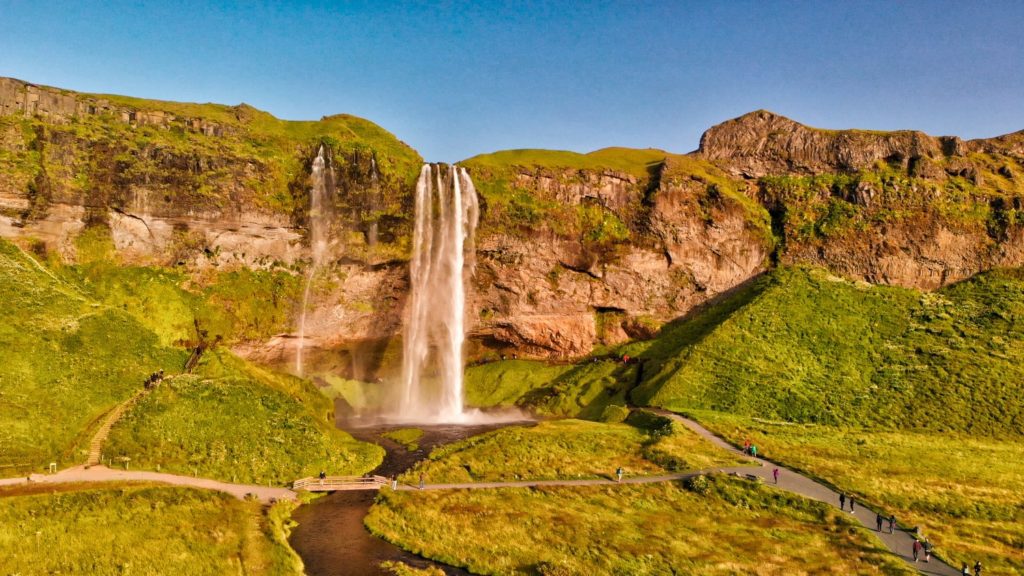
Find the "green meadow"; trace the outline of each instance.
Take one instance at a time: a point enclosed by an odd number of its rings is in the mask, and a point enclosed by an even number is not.
[[[282,502],[266,510],[255,502],[244,502],[220,493],[187,489],[138,485],[124,485],[115,487],[66,486],[56,492],[52,486],[36,494],[29,489],[0,489],[0,563],[5,574],[180,574],[218,576],[226,574],[277,575],[300,575],[304,573],[301,561],[287,544],[288,517],[292,504]]]
[[[873,535],[834,508],[743,481],[713,476],[704,483],[688,488],[674,483],[563,488],[382,492],[365,521],[370,531],[417,554],[484,575],[521,575],[705,574],[709,575],[912,574],[902,561],[888,553]]]
[[[511,426],[437,448],[428,457],[402,476],[402,481],[416,484],[421,475],[427,483],[452,483],[498,481],[598,478],[612,478],[620,466],[628,476],[652,475],[740,464],[741,460],[715,447],[681,425],[659,418],[649,418],[648,427],[577,420],[558,420],[542,422],[534,426]]]

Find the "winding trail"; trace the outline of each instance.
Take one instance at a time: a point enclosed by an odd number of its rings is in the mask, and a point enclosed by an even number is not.
[[[759,458],[751,458],[742,454],[740,450],[694,421],[665,410],[645,409],[682,423],[701,437],[722,449],[755,461],[756,466],[723,467],[683,473],[653,476],[624,477],[621,482],[611,479],[551,480],[434,484],[425,484],[422,488],[404,483],[397,488],[403,491],[467,489],[526,488],[552,486],[595,486],[625,484],[643,484],[676,481],[712,472],[734,474],[762,481],[767,485],[838,507],[839,493],[826,486],[784,466]],[[286,488],[222,482],[210,479],[155,472],[120,470],[95,465],[72,467],[53,474],[34,474],[28,477],[0,479],[0,485],[90,483],[143,481],[221,491],[241,499],[252,494],[264,503],[276,500],[297,498],[296,492]],[[873,532],[887,548],[921,573],[930,576],[961,576],[961,572],[935,557],[928,563],[914,561],[912,556],[913,534],[899,527],[890,534],[884,525],[881,532],[875,530],[875,511],[859,503],[853,515],[864,527]],[[779,481],[775,482],[773,474],[774,468],[780,471]]]

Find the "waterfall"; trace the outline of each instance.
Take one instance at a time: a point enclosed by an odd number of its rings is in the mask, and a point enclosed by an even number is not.
[[[473,271],[475,231],[479,216],[476,190],[466,170],[457,166],[448,167],[423,165],[415,190],[415,219],[413,233],[413,252],[410,264],[411,298],[408,321],[405,328],[401,385],[397,399],[395,419],[416,422],[458,422],[466,419],[463,403],[463,355],[466,284]]]
[[[311,255],[312,259],[308,270],[303,294],[295,359],[296,374],[300,376],[304,375],[303,362],[303,352],[305,341],[307,307],[312,284],[317,270],[321,265],[327,251],[328,236],[329,186],[331,177],[329,156],[325,158],[325,146],[321,145],[312,164],[311,175],[312,187],[310,193],[309,228]]]

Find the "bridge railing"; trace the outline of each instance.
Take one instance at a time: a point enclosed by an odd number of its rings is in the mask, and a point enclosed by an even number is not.
[[[390,482],[386,477],[373,475],[375,476],[328,476],[323,479],[316,477],[308,477],[297,480],[292,483],[292,488],[296,490],[319,491],[354,490],[361,490],[378,489]]]

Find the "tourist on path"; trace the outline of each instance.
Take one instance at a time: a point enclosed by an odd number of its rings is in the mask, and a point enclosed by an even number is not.
[[[970,576],[970,572],[968,568],[967,562],[963,562],[962,564],[962,568],[961,572],[962,576]]]
[[[419,477],[419,489],[421,489],[422,490],[425,486],[425,481],[423,473],[421,473]]]
[[[850,501],[850,512],[854,514],[855,503],[855,499],[851,494]]]
[[[895,531],[894,530],[896,523],[896,519],[894,515],[890,515],[888,522],[888,527],[890,535],[891,534]]]
[[[917,562],[919,558],[919,555],[922,549],[922,544],[920,540],[915,539],[912,546],[912,552],[914,561]]]
[[[322,487],[324,485],[324,481],[326,477],[326,473],[322,470],[319,474],[319,483]]]
[[[779,479],[780,472],[779,468],[774,468],[773,472],[774,482],[777,486]]]
[[[881,532],[882,530],[883,522],[883,518],[880,513],[876,513],[876,520],[877,532]]]
[[[932,550],[932,546],[927,538],[926,538],[923,545],[925,554],[925,562],[930,562],[930,558]]]
[[[975,576],[981,576],[982,572],[982,566],[980,561],[976,561],[975,565],[974,566],[974,570]]]
[[[744,446],[743,453],[746,455],[750,453],[751,442],[749,438],[744,440]]]
[[[758,451],[757,446],[752,444],[750,448],[751,454],[752,457],[757,458],[757,453]]]
[[[616,471],[617,481],[617,482],[621,482],[623,475],[624,471],[622,467],[618,467]]]
[[[845,510],[845,504],[846,498],[845,493],[840,493],[839,498],[840,508],[841,510]]]

